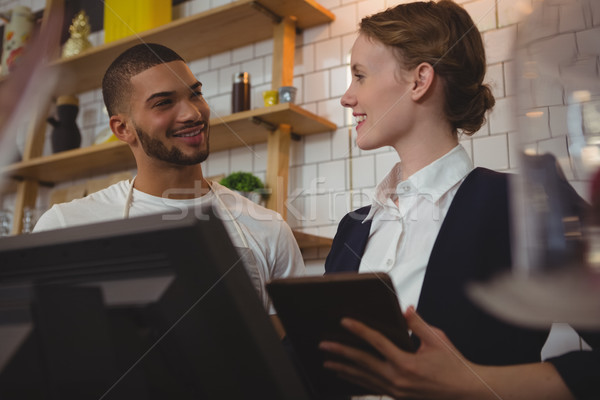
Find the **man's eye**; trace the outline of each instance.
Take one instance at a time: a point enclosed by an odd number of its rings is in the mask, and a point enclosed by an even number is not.
[[[154,107],[158,107],[163,106],[170,104],[171,104],[171,100],[162,100],[154,104]]]
[[[203,95],[204,94],[200,91],[194,91],[193,94],[194,97],[202,97]]]

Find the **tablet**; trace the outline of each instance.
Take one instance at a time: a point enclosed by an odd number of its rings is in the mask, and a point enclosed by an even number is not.
[[[341,326],[340,322],[343,317],[352,317],[381,332],[399,347],[407,351],[414,351],[414,345],[409,336],[408,329],[392,281],[386,273],[338,273],[324,276],[304,277],[277,279],[267,283],[267,289],[277,313],[285,329],[287,337],[293,346],[301,368],[317,393],[331,395],[356,395],[369,394],[367,390],[340,378],[335,373],[323,367],[324,360],[336,357],[319,349],[317,344],[324,340],[336,341],[366,350],[380,356],[375,349]]]

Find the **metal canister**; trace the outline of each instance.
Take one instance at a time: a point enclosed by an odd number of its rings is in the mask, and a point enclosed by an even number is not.
[[[232,102],[232,113],[248,110],[250,109],[250,77],[249,73],[245,72],[241,72],[233,75]]]

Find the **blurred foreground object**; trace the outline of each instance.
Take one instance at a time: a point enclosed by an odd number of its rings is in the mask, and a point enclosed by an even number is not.
[[[104,41],[107,43],[171,22],[172,18],[172,0],[104,0]]]
[[[72,23],[69,28],[70,37],[63,46],[62,57],[67,58],[79,54],[92,46],[92,45],[88,38],[91,31],[91,28],[88,17],[83,9],[73,18]]]
[[[63,3],[59,1],[53,1],[48,3],[55,6],[47,7],[41,29],[26,49],[20,62],[19,67],[0,83],[0,168],[13,162],[16,157],[16,135],[22,125],[30,123],[32,114],[48,102],[57,80],[57,70],[46,68],[47,61],[58,49],[63,13]]]
[[[512,182],[511,197],[513,235],[512,244],[512,273],[501,277],[486,285],[475,285],[469,288],[472,298],[494,315],[514,323],[534,327],[546,327],[553,322],[566,322],[576,328],[600,329],[600,79],[597,66],[600,48],[597,44],[600,33],[600,28],[592,23],[600,19],[600,2],[593,0],[544,0],[536,2],[531,14],[519,25],[516,52],[516,73],[518,133],[517,153],[520,158],[519,173]],[[591,208],[582,207],[573,197],[568,181],[579,190],[580,195],[592,204]]]

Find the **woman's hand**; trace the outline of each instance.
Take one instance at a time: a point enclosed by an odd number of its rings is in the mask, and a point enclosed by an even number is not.
[[[442,331],[427,324],[415,311],[412,305],[405,314],[409,328],[421,339],[421,344],[416,353],[410,353],[402,350],[380,333],[355,320],[344,318],[341,323],[344,327],[370,344],[382,355],[383,359],[378,358],[364,351],[333,342],[322,342],[319,348],[346,358],[349,362],[326,361],[324,366],[339,373],[341,377],[365,387],[378,394],[384,394],[397,398],[427,398],[446,399],[459,398],[496,399],[500,398],[485,382],[478,373],[478,366],[465,359],[453,345]]]

